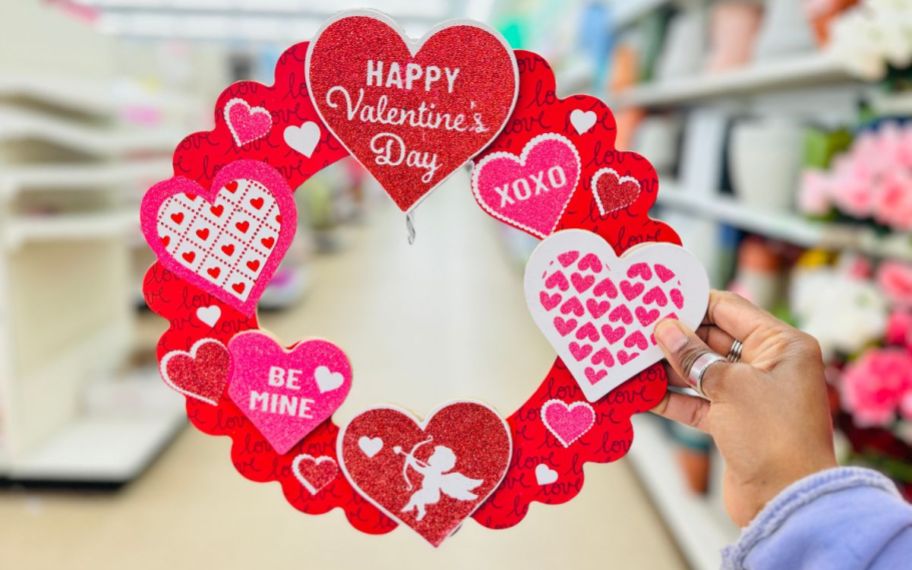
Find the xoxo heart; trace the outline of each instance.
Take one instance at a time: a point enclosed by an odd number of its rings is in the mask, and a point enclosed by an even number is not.
[[[527,263],[524,281],[526,299],[533,319],[557,352],[591,403],[664,357],[653,335],[654,325],[664,318],[675,318],[696,329],[706,312],[709,294],[709,283],[705,272],[697,259],[683,248],[667,243],[643,243],[628,250],[619,258],[608,243],[596,234],[581,230],[566,230],[553,234],[538,246]],[[596,312],[589,311],[569,322],[558,308],[542,302],[544,296],[560,291],[558,284],[564,282],[578,283],[578,287],[568,289],[565,295],[577,298],[582,306],[599,306]],[[592,350],[580,351],[581,341],[592,346]],[[553,278],[558,273],[565,276],[564,281]]]
[[[301,484],[311,495],[315,495],[322,489],[328,485],[335,479],[339,472],[338,466],[336,462],[332,457],[326,456],[314,457],[308,454],[301,454],[296,457],[293,462],[291,468],[295,477]]]
[[[591,190],[597,206],[602,216],[626,207],[634,203],[640,194],[641,188],[639,181],[635,178],[628,176],[620,176],[618,172],[612,168],[602,168],[593,175],[591,183]]]
[[[326,23],[309,47],[305,66],[307,82],[314,105],[326,125],[358,161],[362,163],[403,211],[407,211],[497,136],[512,111],[516,99],[518,75],[513,52],[500,36],[479,24],[463,22],[436,28],[417,43],[406,38],[393,21],[376,12],[342,15]]]
[[[272,117],[268,110],[260,106],[252,107],[244,99],[232,98],[224,105],[224,117],[227,125],[238,147],[242,146],[266,136],[272,128]]]
[[[573,402],[569,405],[560,400],[553,399],[546,402],[541,409],[541,417],[545,426],[556,438],[566,448],[590,430],[595,421],[595,411],[589,403],[582,401]]]
[[[526,145],[519,157],[507,152],[498,152],[487,155],[475,165],[472,178],[472,188],[476,199],[485,211],[497,218],[539,237],[545,237],[553,231],[564,211],[578,183],[581,166],[579,154],[571,141],[559,134],[547,133],[535,137]]]
[[[474,402],[455,402],[438,409],[425,422],[419,422],[406,412],[392,408],[374,408],[359,414],[342,430],[337,439],[337,453],[343,473],[357,491],[391,518],[411,528],[434,546],[438,546],[449,536],[479,507],[501,482],[512,454],[512,443],[508,425],[489,407]],[[378,441],[366,450],[362,441]]]
[[[195,343],[189,352],[179,351],[168,352],[160,361],[160,372],[164,381],[177,392],[216,406],[228,382],[232,366],[231,356],[223,344],[213,339],[203,338]]]
[[[195,182],[182,177],[174,177],[151,187],[142,200],[141,223],[145,239],[165,267],[190,283],[248,315],[254,312],[256,304],[292,241],[297,225],[296,210],[290,189],[282,176],[268,164],[241,159],[223,167],[216,175],[211,189],[206,189]]]
[[[283,131],[283,137],[287,145],[299,153],[309,158],[312,154],[319,142],[321,134],[319,126],[314,121],[308,121],[298,126],[290,125]]]
[[[231,399],[279,454],[284,454],[319,425],[328,419],[343,402],[351,387],[351,368],[347,357],[339,347],[326,341],[313,340],[300,343],[287,351],[267,335],[257,331],[248,331],[234,336],[228,344],[233,360],[240,364],[234,368],[228,392]],[[322,391],[316,380],[315,373],[321,366],[342,376],[344,382],[334,389]]]

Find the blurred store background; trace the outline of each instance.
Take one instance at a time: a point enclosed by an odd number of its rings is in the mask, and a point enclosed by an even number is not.
[[[732,289],[818,337],[826,353],[840,459],[882,469],[912,498],[912,117],[912,0],[481,0],[365,1],[255,0],[4,0],[0,5],[0,482],[0,568],[274,567],[353,568],[365,564],[403,568],[536,568],[558,563],[575,568],[717,568],[720,548],[738,536],[720,505],[721,460],[707,436],[651,417],[637,418],[635,443],[628,460],[587,469],[587,487],[575,502],[556,508],[537,507],[517,529],[493,533],[470,524],[438,553],[399,530],[391,537],[365,537],[348,528],[340,513],[310,518],[289,508],[276,488],[245,482],[230,465],[227,442],[187,430],[181,400],[158,380],[153,351],[164,322],[144,309],[139,283],[152,258],[138,231],[137,204],[147,186],[170,175],[169,153],[185,133],[212,127],[211,106],[225,85],[242,78],[270,83],[275,60],[289,44],[309,38],[325,17],[338,10],[369,6],[387,11],[415,35],[452,16],[482,19],[499,29],[514,47],[539,51],[555,65],[561,95],[585,91],[611,104],[619,124],[618,146],[645,154],[660,172],[661,192],[654,215],[671,223],[707,266],[716,287]],[[302,220],[297,242],[261,302],[262,322],[284,339],[323,335],[351,351],[356,386],[341,415],[390,398],[423,414],[447,398],[484,398],[506,413],[521,402],[554,356],[528,317],[520,294],[522,263],[537,241],[488,219],[473,203],[464,174],[431,196],[417,213],[418,242],[409,248],[401,216],[356,164],[348,161],[321,172],[295,194]],[[425,346],[429,332],[447,341]],[[420,347],[420,355],[405,356],[404,346]]]

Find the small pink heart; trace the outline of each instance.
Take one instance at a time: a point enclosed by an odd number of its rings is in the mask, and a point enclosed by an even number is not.
[[[266,136],[272,128],[272,116],[266,108],[257,106],[253,107],[243,99],[233,98],[226,103],[224,109],[224,116],[228,127],[236,143],[240,147]]]
[[[595,277],[591,275],[583,275],[579,273],[573,273],[571,276],[571,281],[578,292],[583,293],[587,290],[593,285],[595,281]]]
[[[581,345],[575,342],[571,342],[569,346],[569,350],[576,360],[581,361],[585,359],[591,353],[593,349],[592,345],[586,344]]]
[[[613,328],[609,325],[603,325],[602,330],[603,337],[610,343],[608,344],[613,344],[620,340],[626,333],[626,329],[620,326]]]
[[[584,312],[584,308],[580,302],[578,297],[570,297],[561,307],[561,313],[566,315],[571,313],[579,317],[583,316]]]
[[[565,448],[569,446],[590,430],[595,421],[595,412],[591,405],[586,402],[579,401],[568,404],[560,400],[554,399],[548,401],[542,406],[541,413],[542,420],[547,429],[552,433]]]
[[[558,293],[551,295],[543,291],[540,294],[540,298],[542,305],[545,309],[549,311],[553,309],[561,303],[562,296]]]
[[[545,283],[546,288],[551,289],[556,288],[562,291],[567,291],[569,288],[569,283],[565,275],[561,272],[557,271],[548,278]]]
[[[599,273],[603,267],[602,263],[595,254],[590,253],[585,255],[579,264],[579,270],[590,270],[595,273]]]
[[[620,286],[622,292],[628,301],[632,301],[641,295],[645,288],[644,283],[638,283],[634,284],[629,281],[625,280],[622,281]]]
[[[562,336],[566,336],[574,330],[577,326],[577,321],[573,319],[564,320],[563,318],[559,317],[555,317],[554,321],[554,325],[556,329]]]
[[[589,298],[586,303],[586,307],[593,318],[598,319],[608,311],[611,306],[609,301],[599,301],[593,298]]]
[[[606,296],[611,299],[618,297],[618,291],[613,281],[610,278],[606,278],[597,284],[593,292],[594,296]]]
[[[634,264],[630,267],[627,272],[627,277],[632,278],[639,277],[646,281],[652,280],[652,272],[646,262]]]

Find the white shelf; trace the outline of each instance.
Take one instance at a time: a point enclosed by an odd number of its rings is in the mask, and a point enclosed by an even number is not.
[[[198,104],[192,99],[177,94],[145,90],[141,86],[127,83],[97,82],[71,77],[23,76],[0,77],[0,97],[18,97],[31,99],[59,109],[105,118],[116,118],[120,112],[132,106],[149,108],[167,111],[186,112],[194,110]]]
[[[816,53],[808,55],[794,57],[784,60],[759,63],[747,68],[681,79],[662,81],[631,88],[609,96],[608,105],[617,108],[636,106],[664,106],[723,96],[752,93],[757,91],[817,85],[829,82],[851,81],[852,77],[849,72],[827,53]]]
[[[694,495],[685,485],[678,466],[673,459],[675,449],[662,432],[659,419],[646,414],[633,416],[634,432],[634,441],[628,456],[642,482],[691,566],[697,569],[718,569],[721,565],[721,549],[737,540],[739,531],[714,504],[703,497]]]
[[[171,152],[185,134],[175,129],[130,127],[111,128],[87,126],[80,122],[45,115],[40,113],[0,105],[0,142],[7,140],[37,139],[46,141],[72,150],[97,156],[112,157],[143,153],[160,153]]]
[[[119,160],[111,163],[91,164],[46,164],[7,168],[0,172],[0,192],[5,192],[7,197],[11,197],[18,192],[36,189],[73,190],[93,190],[114,185],[132,182],[143,182],[168,178],[171,173],[171,162],[164,159],[141,159],[137,160]]]
[[[664,183],[658,198],[659,205],[711,218],[747,231],[806,247],[817,247],[855,250],[872,256],[905,260],[912,260],[912,234],[898,234],[886,239],[877,237],[873,232],[865,228],[816,222],[791,213],[765,211],[744,204],[735,199],[721,196],[704,196]]]
[[[5,476],[14,481],[109,484],[121,484],[136,478],[158,455],[186,423],[184,411],[179,407],[174,410],[136,417],[88,418],[78,419],[62,429],[46,443],[10,465]]]
[[[6,228],[6,244],[8,248],[15,249],[27,243],[36,242],[102,239],[127,235],[138,226],[138,215],[133,210],[107,212],[34,216],[13,217]]]

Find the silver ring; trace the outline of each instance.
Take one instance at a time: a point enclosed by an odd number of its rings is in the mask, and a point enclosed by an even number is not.
[[[735,339],[732,344],[727,356],[727,360],[732,363],[736,363],[740,361],[742,356],[743,345],[740,340]]]
[[[705,352],[698,357],[694,362],[689,371],[688,376],[693,388],[704,398],[709,399],[703,391],[703,381],[706,371],[713,365],[717,363],[726,361],[725,357],[713,352]]]

